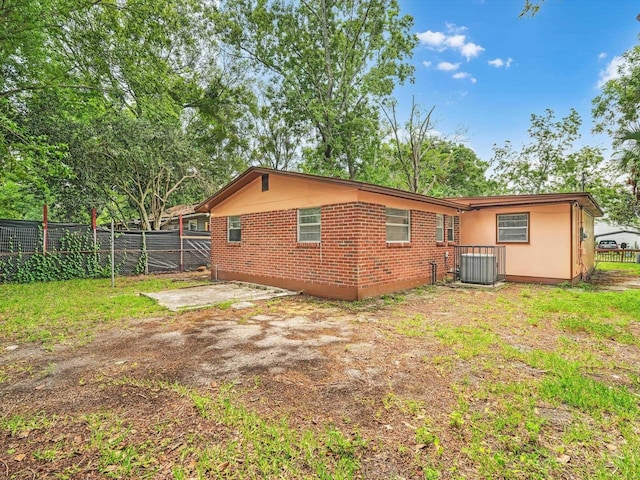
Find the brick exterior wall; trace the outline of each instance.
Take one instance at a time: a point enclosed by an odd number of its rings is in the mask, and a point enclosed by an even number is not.
[[[411,242],[404,244],[386,243],[386,206],[363,203],[325,205],[321,209],[321,243],[297,243],[297,213],[296,209],[241,215],[242,239],[239,243],[227,242],[227,217],[211,217],[212,241],[211,245],[212,275],[218,279],[249,281],[298,290],[315,295],[332,298],[357,299],[431,282],[431,262],[437,262],[437,278],[443,278],[447,270],[445,266],[445,252],[449,253],[447,268],[453,266],[453,248],[451,244],[436,244],[435,237],[436,213],[411,210]],[[455,237],[459,239],[459,222],[456,222]]]

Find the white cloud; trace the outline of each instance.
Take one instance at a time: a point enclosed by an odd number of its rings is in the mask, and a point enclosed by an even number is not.
[[[602,60],[603,59],[607,57],[607,53],[603,52],[602,52],[598,55],[598,59]]]
[[[445,22],[445,25],[448,32],[458,34],[466,32],[469,29],[465,26],[457,26],[457,25],[453,23]]]
[[[598,83],[598,87],[602,87],[607,82],[614,79],[618,78],[628,70],[628,66],[622,57],[616,56],[607,64],[604,70],[600,70],[600,78]]]
[[[424,66],[428,68],[432,65],[432,62],[430,61],[424,61],[422,62],[423,66]]]
[[[468,61],[472,58],[476,57],[486,49],[474,43],[470,42],[463,45],[461,49],[461,53]]]
[[[466,58],[467,61],[478,56],[485,50],[483,47],[467,40],[467,36],[463,33],[467,31],[465,26],[459,27],[454,24],[446,23],[447,32],[441,32],[428,30],[417,34],[417,38],[422,45],[437,51],[443,51],[447,49],[451,49],[456,51]]]
[[[500,68],[504,66],[505,68],[509,68],[514,60],[510,57],[505,61],[500,58],[497,58],[493,60],[488,61],[488,64],[496,68]]]
[[[457,70],[460,66],[460,63],[454,63],[448,62],[442,61],[444,62],[439,62],[436,68],[439,70],[444,71],[453,71]]]
[[[462,79],[470,77],[470,73],[466,72],[456,72],[452,77],[452,78],[457,79]]]
[[[468,72],[458,72],[454,74],[453,74],[452,78],[455,79],[466,79],[468,78],[470,82],[475,84],[478,80],[474,77]]]
[[[452,48],[455,49],[460,49],[464,48],[466,36],[458,34],[458,35],[447,36],[445,42],[447,46]]]
[[[432,32],[430,29],[425,32],[419,33],[417,35],[419,42],[431,48],[439,50],[444,50],[444,46],[446,39],[446,35],[441,32]]]

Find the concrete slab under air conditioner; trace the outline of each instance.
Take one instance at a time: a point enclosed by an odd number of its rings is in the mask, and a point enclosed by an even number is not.
[[[294,295],[300,293],[278,288],[239,282],[218,282],[210,285],[200,286],[142,294],[157,301],[161,305],[173,311],[206,307],[224,303],[245,302],[270,299],[278,297]]]
[[[465,283],[458,281],[446,285],[452,288],[461,288],[483,290],[488,290],[492,291],[494,290],[498,290],[506,286],[506,282],[497,282],[494,284],[485,284]]]

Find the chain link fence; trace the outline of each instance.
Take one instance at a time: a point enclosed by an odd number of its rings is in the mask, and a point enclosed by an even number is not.
[[[90,225],[59,223],[28,221],[0,220],[0,281],[7,282],[16,281],[15,275],[34,255],[55,255],[59,262],[73,259],[77,262],[79,257],[83,257],[81,262],[101,267],[105,271],[110,271],[112,244],[112,233],[109,229],[101,228],[92,229]],[[210,232],[191,232],[181,236],[179,229],[165,231],[115,231],[113,237],[114,264],[117,274],[124,275],[170,272],[192,271],[210,264]]]

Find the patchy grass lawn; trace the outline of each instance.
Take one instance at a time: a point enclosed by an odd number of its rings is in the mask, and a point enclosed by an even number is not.
[[[130,278],[122,288],[122,310],[104,285],[65,282],[67,298],[91,297],[93,307],[68,305],[68,312],[54,301],[42,301],[37,309],[21,310],[17,296],[48,295],[44,285],[0,286],[0,318],[5,340],[0,341],[0,470],[10,478],[196,478],[455,479],[640,478],[640,290],[610,291],[590,284],[574,288],[514,284],[496,292],[430,287],[355,303],[329,302],[302,296],[268,301],[242,311],[212,308],[170,315],[149,302],[139,304],[135,292],[153,288]],[[18,311],[25,329],[4,324]],[[640,277],[640,266],[625,265],[626,276]],[[58,338],[76,347],[57,348]],[[299,357],[281,357],[283,351],[298,352]],[[39,323],[52,334],[38,336]],[[285,350],[271,350],[279,341]],[[601,272],[616,266],[600,265]]]
[[[17,341],[40,342],[48,346],[70,341],[75,343],[91,341],[97,329],[105,326],[109,327],[125,320],[145,318],[156,315],[168,315],[167,311],[148,298],[140,295],[140,292],[149,292],[208,283],[208,279],[174,276],[153,276],[151,277],[118,277],[112,289],[110,279],[85,279],[29,284],[10,284],[0,285],[0,337]]]

